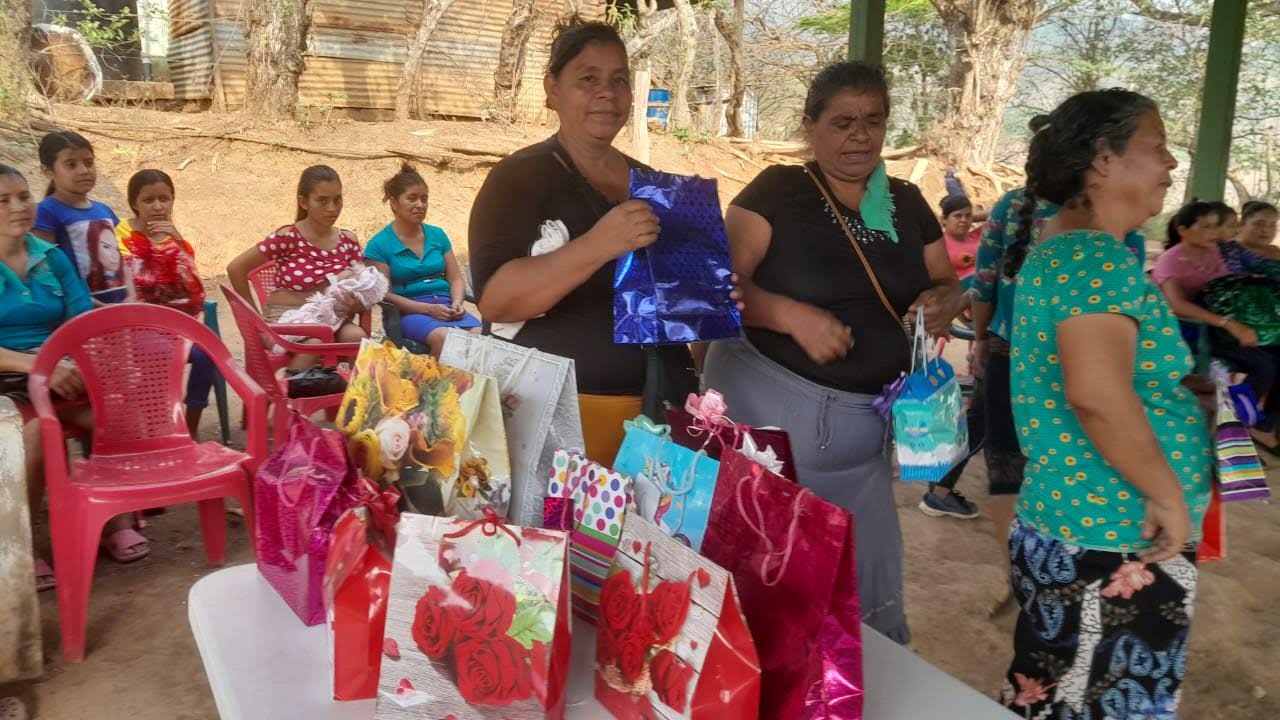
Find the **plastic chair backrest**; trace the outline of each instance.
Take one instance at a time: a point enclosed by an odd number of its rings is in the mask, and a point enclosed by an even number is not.
[[[228,302],[234,319],[242,337],[244,349],[244,363],[246,371],[264,390],[272,403],[282,398],[276,379],[276,372],[281,366],[280,362],[273,362],[273,354],[270,350],[280,339],[263,317],[256,312],[234,289],[224,284],[221,289]]]
[[[255,295],[255,299],[260,309],[265,310],[270,294],[276,289],[278,278],[276,262],[269,260],[248,272],[248,279]]]
[[[184,423],[184,370],[193,343],[205,350],[224,374],[234,371],[230,353],[218,337],[201,322],[177,310],[146,304],[111,305],[79,316],[59,327],[39,349],[31,376],[32,401],[41,415],[52,416],[53,408],[47,382],[61,358],[70,357],[81,374],[93,412],[93,451],[95,455],[117,455],[187,447],[195,444]]]

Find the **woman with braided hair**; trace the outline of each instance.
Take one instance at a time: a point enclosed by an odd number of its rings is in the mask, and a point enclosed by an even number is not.
[[[1009,543],[1013,591],[1020,608],[1014,639],[1015,652],[1002,697],[1006,705],[1029,717],[1176,717],[1197,577],[1194,545],[1208,500],[1213,461],[1207,423],[1194,397],[1180,382],[1193,364],[1173,313],[1122,237],[1160,212],[1177,162],[1169,152],[1156,103],[1141,95],[1118,89],[1076,94],[1052,112],[1030,142],[1026,185],[1015,242],[1005,252],[1005,275],[1018,275],[1012,324],[1011,385],[1014,417],[1027,463]],[[1041,229],[1042,241],[1032,246],[1035,203],[1042,198],[1061,208]]]

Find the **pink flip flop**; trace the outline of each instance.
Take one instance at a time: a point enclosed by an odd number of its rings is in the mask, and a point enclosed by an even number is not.
[[[54,572],[50,565],[43,559],[36,559],[34,566],[36,582],[36,588],[38,592],[50,590],[56,587],[56,577]]]
[[[133,528],[127,528],[116,531],[109,536],[103,538],[101,546],[114,561],[121,563],[130,563],[146,557],[149,553],[149,547],[148,540]]]

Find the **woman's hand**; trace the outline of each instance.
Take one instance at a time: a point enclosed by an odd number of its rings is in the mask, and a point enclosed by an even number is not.
[[[962,301],[964,297],[956,285],[948,284],[934,287],[921,293],[909,308],[914,314],[920,307],[924,307],[925,328],[930,335],[937,337],[946,336],[950,331],[951,322],[964,308]]]
[[[170,220],[157,220],[147,222],[147,230],[149,235],[154,236],[159,235],[170,236],[177,239],[181,239],[181,236],[176,227]]]
[[[65,359],[57,364],[50,376],[49,383],[50,389],[58,395],[67,400],[76,400],[84,394],[84,386],[83,379],[72,361]]]
[[[1168,500],[1160,500],[1150,497],[1146,498],[1146,511],[1142,526],[1142,538],[1152,542],[1152,546],[1137,553],[1144,562],[1158,563],[1176,556],[1182,552],[1192,533],[1189,513],[1181,494],[1172,494]]]
[[[1242,347],[1257,347],[1259,342],[1257,332],[1249,326],[1234,320],[1229,320],[1224,328],[1231,334]]]
[[[643,200],[628,200],[613,208],[593,226],[590,232],[610,259],[619,258],[634,250],[649,246],[657,240],[660,229],[659,221],[648,202]]]
[[[834,360],[845,357],[854,343],[851,329],[835,318],[831,313],[810,304],[797,302],[786,312],[790,318],[789,333],[813,361],[822,366]]]

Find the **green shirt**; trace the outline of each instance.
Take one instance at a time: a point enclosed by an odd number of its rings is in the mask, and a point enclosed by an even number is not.
[[[1173,313],[1130,249],[1108,233],[1075,230],[1057,236],[1033,248],[1019,274],[1015,299],[1011,358],[1013,411],[1028,464],[1018,503],[1018,516],[1044,533],[1082,547],[1115,552],[1130,552],[1150,545],[1140,537],[1146,498],[1102,457],[1067,402],[1058,355],[1057,325],[1072,317],[1092,313],[1115,313],[1133,318],[1139,324],[1133,383],[1165,457],[1181,482],[1196,538],[1208,503],[1213,460],[1208,425],[1196,399],[1180,382],[1193,364]]]
[[[395,232],[393,225],[389,224],[371,238],[364,251],[365,258],[388,265],[391,283],[391,292],[408,298],[420,298],[431,295],[450,296],[450,286],[446,276],[446,255],[452,252],[451,243],[443,229],[432,225],[422,224],[424,240],[422,256],[405,246]]]

